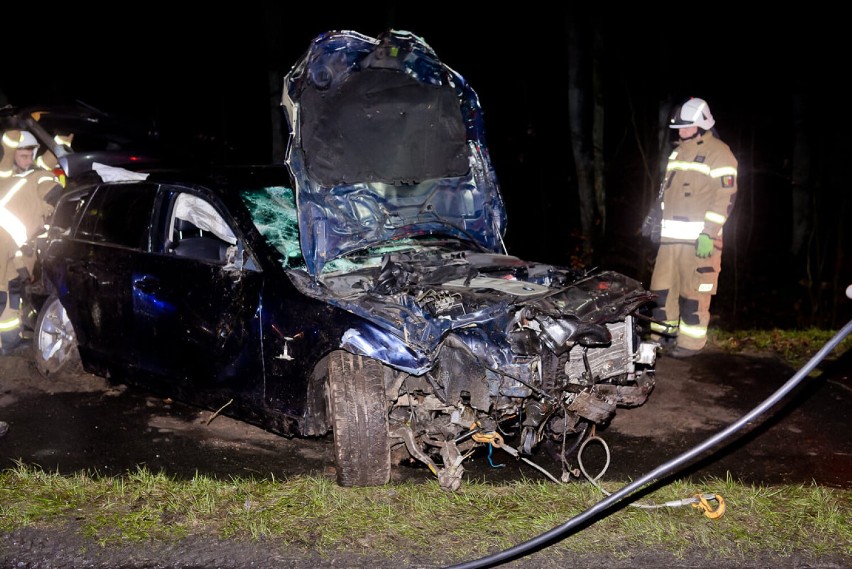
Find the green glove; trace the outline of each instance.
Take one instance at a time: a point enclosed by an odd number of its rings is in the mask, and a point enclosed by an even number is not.
[[[705,233],[701,233],[698,238],[696,242],[696,256],[700,258],[706,258],[710,257],[713,250],[713,239],[709,235]]]

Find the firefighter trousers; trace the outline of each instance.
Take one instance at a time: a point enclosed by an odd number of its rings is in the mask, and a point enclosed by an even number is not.
[[[708,327],[710,319],[710,306],[712,297],[716,294],[721,263],[721,249],[715,249],[709,258],[698,258],[695,254],[695,245],[691,243],[662,243],[659,247],[650,286],[651,292],[658,294],[657,305],[653,312],[654,320],[666,323],[665,328],[656,324],[652,324],[652,331],[676,337],[678,346],[691,350],[702,350],[706,344]]]
[[[17,248],[11,240],[0,230],[0,353],[4,353],[20,343],[20,313],[21,283],[14,265],[14,253]]]

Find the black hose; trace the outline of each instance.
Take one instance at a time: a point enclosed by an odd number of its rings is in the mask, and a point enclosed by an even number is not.
[[[513,547],[479,559],[451,566],[446,569],[470,569],[494,566],[500,562],[515,559],[565,537],[569,535],[569,531],[576,528],[642,488],[659,480],[720,443],[754,420],[785,397],[794,388],[852,331],[852,321],[850,321],[828,342],[792,377],[774,393],[751,411],[724,430],[652,471],[584,511],[549,531]]]

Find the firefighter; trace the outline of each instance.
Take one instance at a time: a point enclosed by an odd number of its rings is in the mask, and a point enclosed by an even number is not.
[[[664,353],[677,358],[691,357],[699,353],[706,345],[711,299],[717,292],[723,245],[723,228],[734,206],[737,188],[737,162],[728,145],[719,139],[714,127],[715,121],[705,99],[691,98],[674,109],[669,127],[678,131],[679,140],[667,163],[663,189],[660,241],[650,285],[650,290],[658,295],[657,306],[653,311],[652,337],[664,346]]]
[[[27,131],[13,130],[3,132],[2,139],[2,158],[0,158],[0,178],[9,178],[14,175],[21,174],[31,170],[39,144],[33,135]]]
[[[15,130],[4,133],[2,137],[3,158],[0,162],[0,353],[6,354],[20,342],[21,323],[20,316],[21,296],[24,286],[30,282],[35,262],[32,239],[44,231],[45,224],[53,208],[48,202],[56,197],[61,186],[54,173],[35,166],[34,161],[39,145],[31,132]]]

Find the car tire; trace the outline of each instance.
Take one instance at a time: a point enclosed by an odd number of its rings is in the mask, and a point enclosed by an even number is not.
[[[40,374],[48,378],[61,378],[82,372],[83,370],[76,339],[76,334],[64,308],[56,295],[52,295],[47,298],[37,316],[32,342],[35,365]]]
[[[337,473],[337,483],[343,487],[376,486],[387,484],[390,478],[391,458],[387,407],[384,384],[384,367],[379,361],[338,350],[330,355],[328,370],[328,391]]]

